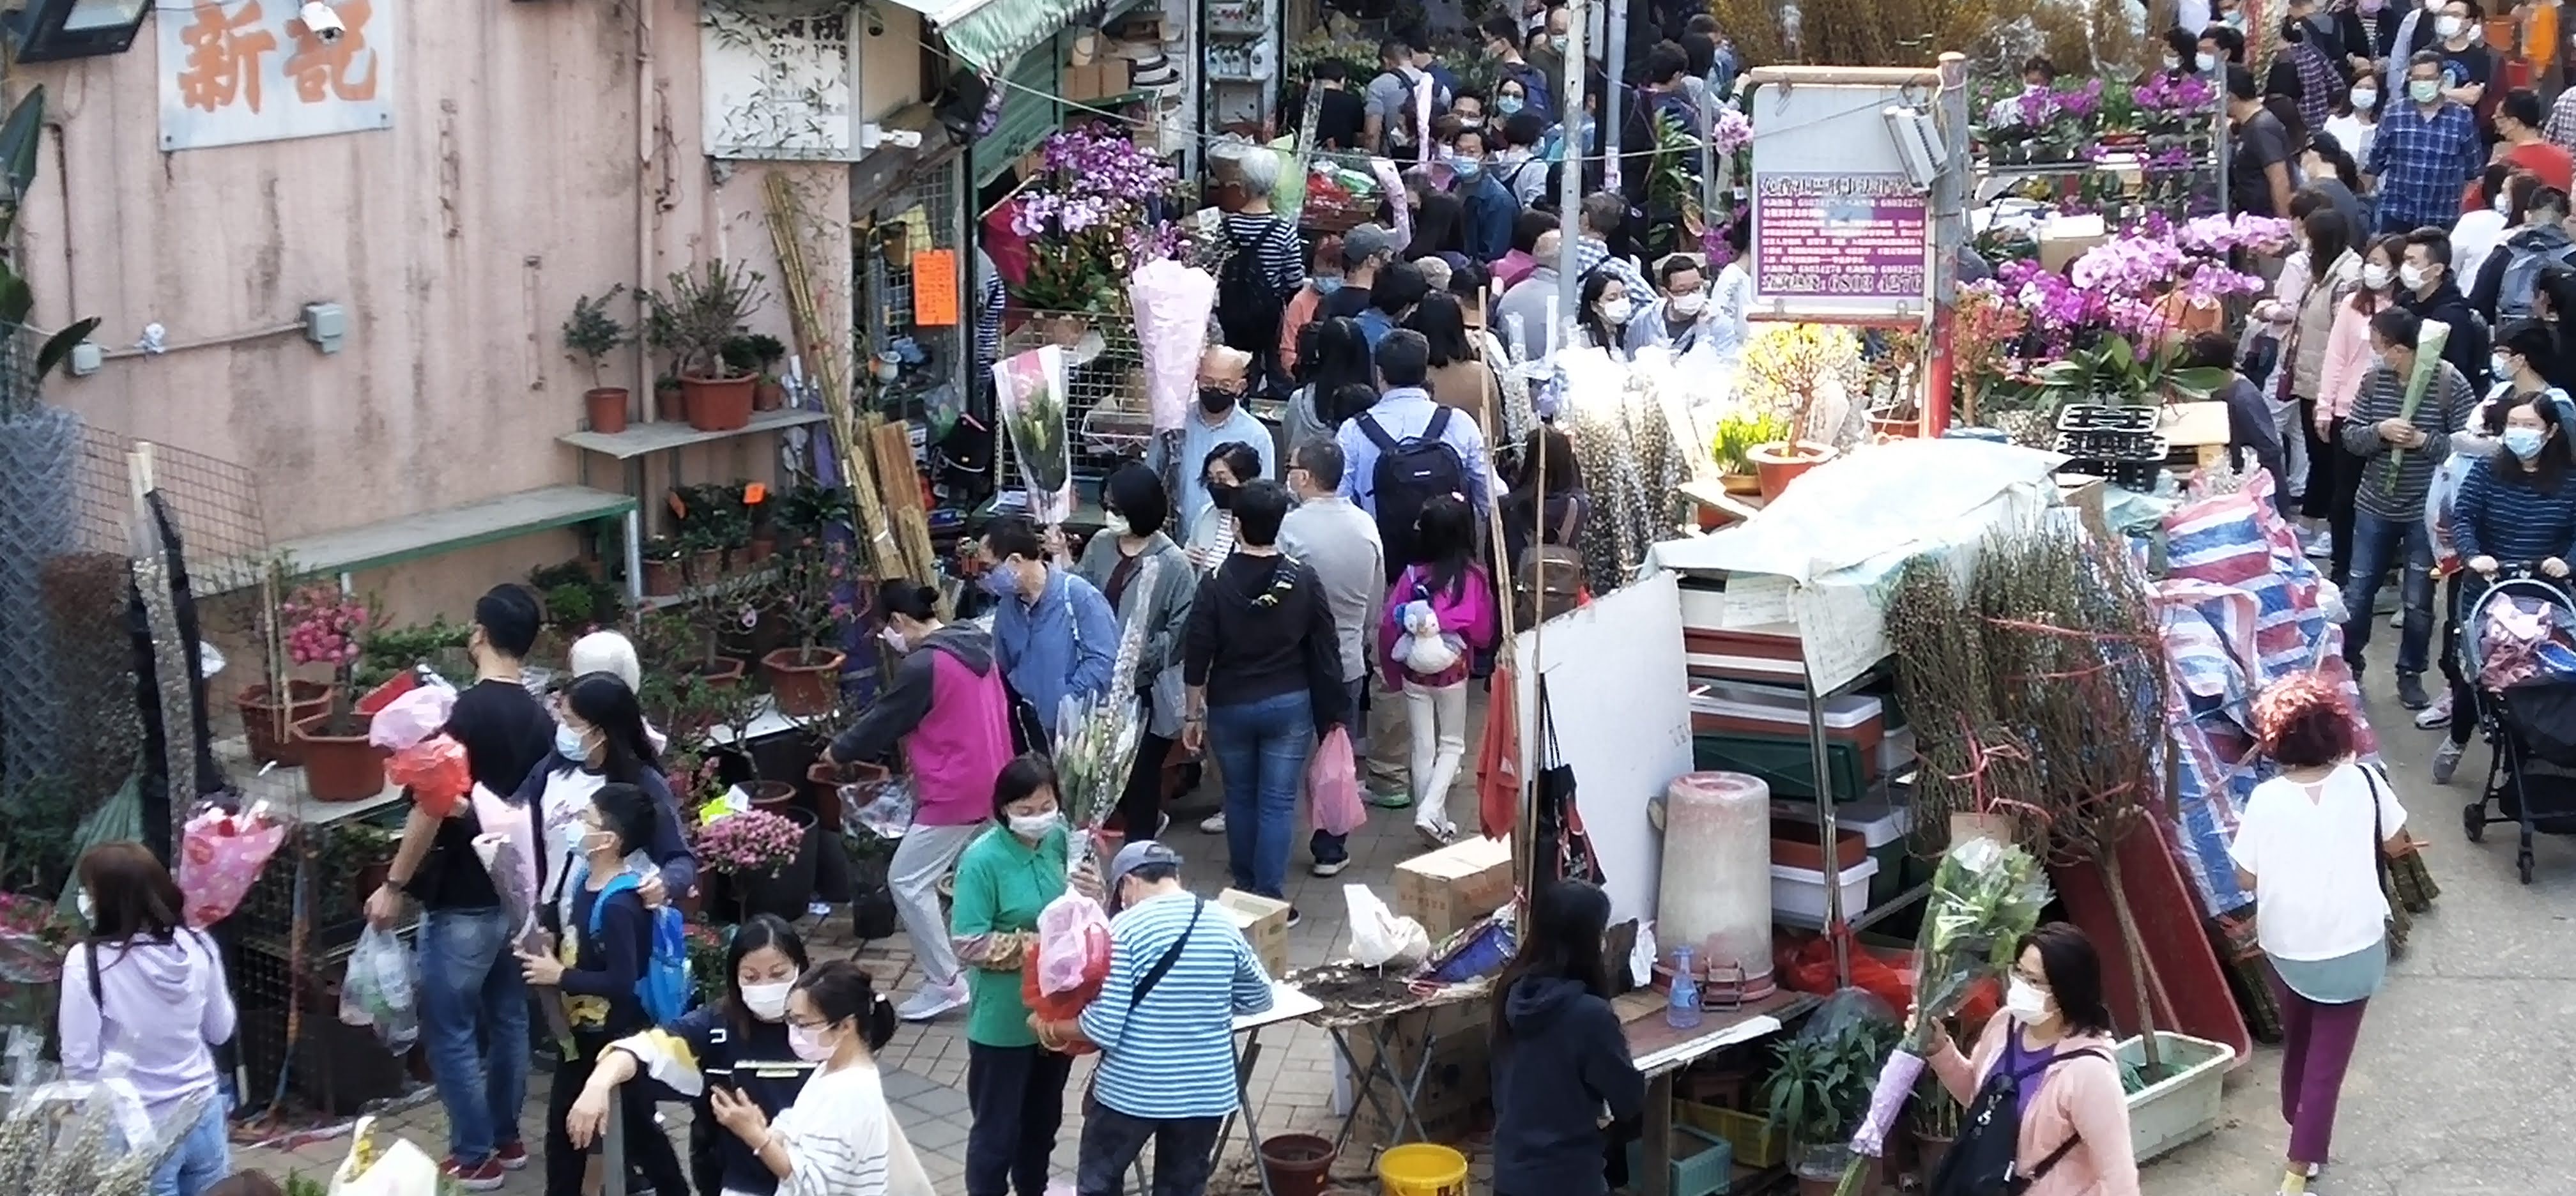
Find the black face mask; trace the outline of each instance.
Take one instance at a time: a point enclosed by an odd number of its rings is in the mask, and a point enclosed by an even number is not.
[[[1234,393],[1223,389],[1211,387],[1201,387],[1199,394],[1199,403],[1203,411],[1211,415],[1222,415],[1234,407],[1240,397]]]
[[[1238,488],[1235,484],[1210,482],[1206,486],[1212,505],[1219,510],[1230,509],[1233,504]]]

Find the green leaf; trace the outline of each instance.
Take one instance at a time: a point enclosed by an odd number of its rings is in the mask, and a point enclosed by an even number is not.
[[[44,87],[40,85],[29,91],[0,124],[0,170],[5,170],[12,199],[23,197],[32,185],[36,174],[44,113]]]
[[[0,264],[0,329],[14,330],[24,324],[33,308],[34,300],[29,284],[5,264]]]
[[[102,322],[99,317],[89,317],[57,332],[40,348],[35,365],[35,380],[39,383],[67,358],[72,349],[87,338]]]
[[[2203,398],[2228,384],[2233,377],[2232,372],[2224,367],[2203,366],[2177,369],[2167,376],[2166,383],[2173,389],[2195,398]]]

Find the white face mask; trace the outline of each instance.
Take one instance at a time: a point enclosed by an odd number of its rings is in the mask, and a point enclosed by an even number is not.
[[[907,651],[907,642],[902,632],[890,624],[880,630],[880,639],[894,652],[901,654]]]
[[[77,893],[75,902],[78,914],[84,922],[94,924],[96,920],[94,901],[84,888]]]
[[[1598,305],[1598,309],[1603,318],[1611,324],[1624,324],[1632,315],[1632,305],[1630,300],[1625,297],[1602,300]]]
[[[2379,94],[2375,88],[2356,87],[2350,90],[2350,101],[2356,112],[2367,112],[2375,108]]]
[[[2456,38],[2462,33],[2465,23],[2462,18],[2445,15],[2437,18],[2436,25],[2437,34],[2445,39]]]
[[[2206,74],[2215,70],[2217,65],[2217,59],[2215,55],[2208,53],[2200,53],[2195,56],[2195,66],[2198,72]]]
[[[2051,999],[2048,993],[2022,978],[2014,977],[2009,983],[2003,1005],[2005,1012],[2019,1022],[2027,1024],[2043,1020],[2049,1016]]]
[[[2425,286],[2427,279],[2427,272],[2425,268],[2412,264],[2407,264],[2400,267],[2398,273],[2399,280],[2404,287],[2411,291],[2420,291]]]
[[[2510,214],[2511,204],[2511,196],[2509,191],[2501,191],[2494,198],[2491,205],[2494,211],[2500,214]]]
[[[1034,841],[1042,839],[1058,827],[1062,821],[1061,811],[1051,811],[1038,815],[1012,815],[1007,819],[1010,832],[1025,840]]]
[[[577,856],[589,855],[595,837],[604,836],[606,832],[598,831],[578,820],[564,827],[560,835],[568,851]]]
[[[745,1008],[761,1021],[775,1022],[784,1019],[786,1004],[795,979],[791,977],[787,980],[772,983],[741,986],[741,992]]]
[[[1702,292],[1694,291],[1670,297],[1669,302],[1670,309],[1674,314],[1686,318],[1695,317],[1704,309],[1707,296]]]
[[[2165,70],[2170,71],[2180,70],[2183,61],[2176,55],[2168,54],[2163,57],[2163,66]]]
[[[2364,285],[2373,290],[2385,290],[2393,280],[2393,273],[2389,267],[2375,263],[2364,264],[2361,276]]]

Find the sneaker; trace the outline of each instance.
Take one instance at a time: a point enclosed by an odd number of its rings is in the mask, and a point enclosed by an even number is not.
[[[1456,832],[1454,826],[1424,821],[1416,821],[1415,826],[1416,833],[1429,845],[1435,848],[1446,847],[1456,840]]]
[[[470,1164],[451,1158],[439,1168],[444,1181],[463,1191],[485,1192],[497,1190],[504,1186],[507,1172],[498,1158],[488,1158],[478,1163]]]
[[[523,1142],[512,1142],[500,1146],[496,1152],[495,1159],[506,1171],[519,1171],[527,1167],[530,1161],[529,1154]]]
[[[1288,911],[1285,924],[1287,928],[1296,928],[1302,921],[1302,913],[1298,908],[1291,906]]]
[[[968,1003],[969,993],[962,977],[944,985],[925,983],[909,998],[898,1007],[897,1014],[900,1020],[909,1022],[928,1021]]]
[[[1366,803],[1377,808],[1395,810],[1409,809],[1413,804],[1413,800],[1408,790],[1399,787],[1383,791],[1371,790],[1364,795]]]
[[[2431,777],[2435,784],[2449,784],[2465,751],[2464,745],[2445,738],[2438,746],[2431,767]]]
[[[2423,686],[2420,673],[2399,673],[2396,679],[2396,692],[2401,705],[2408,710],[2424,710],[2430,705],[2430,700]]]
[[[1327,878],[1340,875],[1349,865],[1348,857],[1331,860],[1316,860],[1309,869],[1313,876]]]
[[[1227,828],[1227,821],[1224,813],[1220,812],[1203,819],[1199,825],[1199,829],[1204,833],[1212,835],[1220,835],[1225,833]]]
[[[2415,716],[2414,725],[2420,729],[2434,729],[2448,727],[2453,716],[2453,700],[2450,692],[2446,691],[2436,697],[2428,707]]]

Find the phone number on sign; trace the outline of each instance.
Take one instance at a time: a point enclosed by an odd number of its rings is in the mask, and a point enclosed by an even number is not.
[[[1767,294],[1887,295],[1910,296],[1923,294],[1925,284],[1925,272],[1920,265],[1908,267],[1849,268],[1828,272],[1787,271],[1764,271],[1760,279],[1760,290]]]

